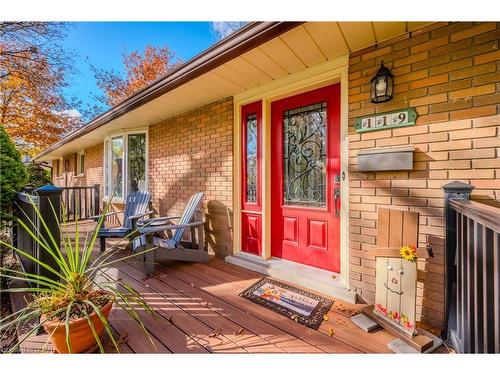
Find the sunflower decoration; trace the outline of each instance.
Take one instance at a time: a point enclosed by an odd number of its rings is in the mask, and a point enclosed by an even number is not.
[[[417,257],[416,256],[416,247],[414,246],[409,245],[405,245],[400,248],[400,254],[403,259],[408,261],[411,262],[415,262]]]

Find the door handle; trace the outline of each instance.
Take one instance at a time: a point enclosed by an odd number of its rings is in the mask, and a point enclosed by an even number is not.
[[[340,216],[339,206],[340,200],[340,188],[334,188],[334,202],[335,216],[338,217]]]

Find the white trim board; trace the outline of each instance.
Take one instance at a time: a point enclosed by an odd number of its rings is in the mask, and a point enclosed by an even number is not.
[[[356,303],[357,297],[355,292],[345,287],[342,282],[339,274],[286,260],[272,257],[266,260],[259,256],[241,252],[237,254],[225,257],[226,262],[261,273],[261,274],[292,283],[298,286],[316,291],[323,294],[351,303]]]

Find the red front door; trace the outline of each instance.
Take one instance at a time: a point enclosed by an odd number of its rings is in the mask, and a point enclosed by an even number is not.
[[[339,273],[340,253],[340,94],[340,84],[333,85],[273,102],[271,107],[272,125],[272,194],[271,198],[272,212],[271,252],[273,256]]]

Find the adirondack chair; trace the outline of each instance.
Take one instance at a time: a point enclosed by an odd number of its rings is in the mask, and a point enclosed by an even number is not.
[[[123,238],[131,233],[136,226],[137,221],[153,214],[153,211],[148,210],[150,201],[150,192],[138,191],[136,192],[128,193],[126,200],[124,211],[116,211],[107,213],[105,217],[108,217],[123,213],[123,217],[122,226],[118,227],[105,228],[104,223],[98,233],[98,237],[100,238],[100,250],[104,252],[106,245],[106,238]],[[99,220],[100,215],[91,217],[95,221]]]
[[[209,255],[204,249],[204,221],[194,221],[196,213],[203,197],[205,193],[199,192],[191,196],[184,210],[182,216],[161,217],[149,220],[142,220],[138,223],[137,230],[141,235],[135,238],[133,242],[133,248],[135,253],[156,247],[156,249],[146,252],[143,258],[144,264],[144,270],[146,274],[154,273],[155,265],[155,261],[170,260],[177,260],[195,262],[207,262],[209,259]],[[187,229],[191,230],[191,242],[194,246],[194,232],[197,231],[198,243],[198,248],[184,248],[181,242]],[[176,224],[174,220],[178,219]]]

